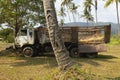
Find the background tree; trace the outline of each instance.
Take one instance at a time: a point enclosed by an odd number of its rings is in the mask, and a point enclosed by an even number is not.
[[[82,17],[87,20],[87,24],[89,21],[94,21],[94,19],[91,13],[91,6],[93,5],[92,0],[85,0],[84,4],[84,8]]]
[[[13,33],[13,29],[9,28],[4,29],[0,30],[0,38],[2,38],[2,40],[8,42],[8,43],[12,43],[14,40]]]
[[[95,11],[96,23],[98,22],[97,13],[97,4],[98,4],[97,0],[95,0]]]
[[[32,24],[33,26],[37,24],[35,23],[45,23],[44,13],[43,9],[42,0],[32,0],[34,1],[30,0],[0,0],[0,19],[1,19],[0,23],[3,24],[1,23],[6,23],[8,27],[13,27],[11,28],[15,29],[15,37],[17,33],[20,28],[24,26],[30,26]]]
[[[73,64],[69,56],[69,53],[65,47],[63,42],[62,39],[59,28],[56,15],[54,4],[53,0],[43,0],[44,8],[46,19],[48,31],[50,40],[54,51],[54,53],[56,57],[57,62],[60,69],[61,70],[63,71],[66,70],[72,66]]]
[[[73,0],[62,0],[61,5],[61,6],[66,8],[67,9],[67,13],[70,21],[71,23],[71,20],[69,10],[70,4],[71,4]]]
[[[115,2],[116,6],[117,19],[118,24],[119,28],[118,31],[118,35],[120,35],[120,26],[119,17],[118,4],[120,1],[120,0],[107,0],[105,4],[105,7],[107,7],[114,2]]]
[[[75,3],[71,3],[69,9],[70,7],[70,12],[72,13],[73,17],[73,21],[76,22],[75,14],[76,15],[77,14],[77,10],[79,6],[76,6]]]
[[[59,12],[58,13],[59,16],[61,16],[60,24],[63,26],[64,22],[65,19],[64,19],[66,15],[64,7],[61,7]]]

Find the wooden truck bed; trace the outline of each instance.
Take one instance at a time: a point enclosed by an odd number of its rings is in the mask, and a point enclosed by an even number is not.
[[[96,26],[82,27],[78,26],[70,27],[69,26],[65,27],[60,27],[61,33],[62,33],[62,37],[64,42],[68,42],[77,43],[78,45],[79,53],[90,52],[97,52],[106,51],[106,48],[104,44],[107,43],[111,42],[110,41],[110,35],[111,29],[111,25],[103,25],[101,26]],[[48,33],[47,28],[39,27],[39,33],[40,41],[42,41],[43,37],[44,39],[45,37],[44,42],[51,42],[49,41],[49,37]],[[44,34],[44,38],[43,36]]]

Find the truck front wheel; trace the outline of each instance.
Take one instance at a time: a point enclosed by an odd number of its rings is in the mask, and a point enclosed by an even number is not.
[[[34,55],[34,51],[32,47],[24,47],[23,49],[23,53],[24,57],[33,57]]]

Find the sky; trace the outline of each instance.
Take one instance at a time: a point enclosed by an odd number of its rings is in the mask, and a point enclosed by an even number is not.
[[[111,4],[109,7],[105,8],[104,7],[105,2],[102,0],[98,0],[98,22],[110,22],[117,23],[116,12],[116,8],[115,3]],[[74,1],[77,5],[81,5],[80,6],[77,11],[78,11],[79,15],[80,13],[79,17],[77,13],[75,17],[76,18],[76,22],[85,22],[87,21],[82,18],[80,18],[80,15],[84,14],[83,13],[83,2],[86,0],[74,0]],[[61,0],[57,0],[55,4],[56,9],[57,13],[60,9],[60,6]],[[67,15],[65,18],[65,22],[64,20],[65,23],[69,23],[70,21]],[[92,6],[92,15],[95,16],[94,6],[93,8]],[[71,16],[72,22],[74,22],[72,18],[72,14],[70,14]],[[119,5],[119,12],[120,10],[120,3]],[[58,22],[60,19],[60,17],[58,17]],[[120,12],[119,15],[120,17]]]

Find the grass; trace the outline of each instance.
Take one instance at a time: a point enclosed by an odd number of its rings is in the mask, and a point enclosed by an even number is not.
[[[57,70],[57,63],[54,57],[41,56],[41,57],[26,58],[17,56],[11,56],[1,55],[0,58],[0,80],[46,80],[46,77],[51,74],[54,70]],[[81,69],[88,72],[105,77],[105,80],[120,80],[120,45],[116,45],[108,44],[107,47],[108,51],[103,53],[99,53],[99,54],[98,58],[91,59],[85,58],[74,58],[73,61],[79,64]],[[2,43],[0,41],[0,51],[4,51],[4,49],[8,46],[12,44]],[[8,53],[8,54],[11,52],[7,51],[6,52]]]
[[[116,35],[112,35],[111,40],[110,46],[111,45],[116,45],[120,44],[120,36]]]

